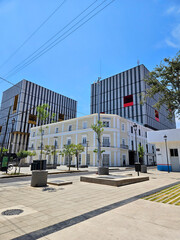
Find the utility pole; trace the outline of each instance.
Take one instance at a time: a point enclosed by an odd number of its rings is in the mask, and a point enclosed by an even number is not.
[[[10,105],[7,119],[6,126],[3,139],[1,147],[0,158],[0,170],[2,166],[2,154],[5,140],[8,126],[9,118],[11,110],[11,106]]]
[[[13,132],[15,120],[13,117],[12,122],[12,126],[11,133],[10,142],[9,149],[8,162],[10,161],[10,157],[12,148],[13,136]]]
[[[98,126],[99,128],[100,116],[100,88],[99,84],[100,86],[100,81],[101,77],[98,77],[97,84],[98,99],[97,105],[98,115]],[[101,149],[99,148],[101,148],[99,139],[98,141],[98,161],[100,166],[102,166],[101,155]]]

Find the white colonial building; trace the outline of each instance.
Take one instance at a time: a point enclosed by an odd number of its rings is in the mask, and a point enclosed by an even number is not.
[[[43,128],[43,146],[48,145],[55,146],[58,151],[62,150],[64,145],[73,143],[74,144],[80,143],[85,146],[85,151],[80,154],[79,163],[81,165],[86,165],[97,166],[97,154],[93,152],[97,147],[97,139],[96,133],[92,130],[91,125],[97,123],[97,114],[93,114],[73,119],[50,124],[44,125]],[[123,162],[126,165],[133,165],[135,160],[135,156],[134,158],[136,148],[135,143],[135,134],[132,121],[123,118],[117,115],[111,114],[101,114],[100,118],[105,126],[102,135],[102,150],[106,150],[103,154],[103,164],[110,166],[123,166]],[[155,161],[155,149],[153,145],[147,143],[147,132],[151,130],[143,126],[144,125],[137,124],[137,143],[144,146],[145,153],[144,160],[145,164],[152,165]],[[39,159],[41,143],[41,135],[39,131],[40,127],[31,128],[29,147],[29,149],[36,151],[36,155],[33,159]],[[67,158],[57,154],[56,159],[57,163],[61,165],[67,164]],[[46,157],[44,154],[43,159],[47,159],[47,163],[52,164],[54,160],[54,157],[50,155]],[[76,164],[76,158],[74,155],[72,158],[72,164]],[[28,158],[28,161],[32,161],[32,159]]]
[[[148,132],[148,142],[155,144],[156,148],[157,162],[157,169],[163,171],[168,171],[168,167],[169,167],[169,171],[180,171],[180,129],[171,129],[169,130],[164,130]],[[165,141],[166,138],[166,143]]]

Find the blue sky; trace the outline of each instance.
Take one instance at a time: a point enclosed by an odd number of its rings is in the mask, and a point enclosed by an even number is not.
[[[115,0],[114,2],[59,44],[24,69],[7,79],[15,83],[23,79],[31,81],[72,98],[78,101],[78,116],[86,115],[90,113],[90,84],[94,82],[101,73],[101,77],[105,78],[137,65],[137,60],[144,64],[150,71],[165,57],[173,57],[180,48],[180,1],[176,0]],[[63,1],[64,0],[24,0],[0,0],[0,27],[1,31],[0,44],[0,66]],[[9,71],[27,57],[75,17],[95,0],[66,0],[62,6],[38,32],[22,47],[18,53],[7,62],[4,66],[0,68],[0,76],[5,77]],[[0,100],[4,90],[11,86],[10,85],[0,81]],[[99,4],[104,0],[97,0],[94,6]],[[112,0],[106,0],[103,6],[111,1]],[[180,127],[180,121],[177,126]]]

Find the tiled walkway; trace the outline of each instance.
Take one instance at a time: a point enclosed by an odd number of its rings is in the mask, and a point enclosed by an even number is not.
[[[61,187],[39,188],[31,188],[29,182],[15,186],[6,186],[0,183],[0,212],[5,209],[14,208],[24,208],[24,213],[14,217],[8,217],[0,218],[0,239],[58,239],[87,239],[101,239],[105,240],[110,239],[143,239],[138,234],[140,229],[142,236],[145,236],[150,229],[146,227],[148,223],[155,229],[154,233],[150,231],[149,234],[153,236],[151,239],[161,239],[155,238],[156,234],[162,232],[163,239],[167,239],[165,233],[168,230],[174,238],[179,240],[176,235],[180,234],[179,228],[175,227],[169,230],[168,219],[162,218],[165,211],[162,206],[166,207],[167,218],[171,215],[171,225],[174,220],[174,226],[180,222],[180,208],[177,206],[161,204],[161,207],[157,207],[158,203],[142,200],[137,200],[148,194],[149,195],[175,184],[180,182],[179,174],[173,173],[169,174],[150,170],[150,181],[124,186],[119,188],[115,187],[79,182],[79,176],[72,176],[64,177],[63,180],[71,180],[74,184]],[[140,226],[135,228],[137,221]],[[126,238],[127,230],[129,235]],[[161,225],[158,223],[164,221]],[[129,225],[130,229],[126,229]]]

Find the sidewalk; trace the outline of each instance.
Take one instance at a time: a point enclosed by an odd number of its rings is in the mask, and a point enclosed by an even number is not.
[[[69,170],[67,166],[57,166],[57,168],[55,169],[47,169],[48,173],[48,174],[52,174],[65,173]],[[95,171],[98,169],[94,167],[86,168],[79,168],[79,170],[76,169],[78,168],[71,167],[70,171],[74,172],[78,172],[78,171],[82,172],[87,171]],[[30,167],[21,167],[20,172],[22,174],[18,176],[22,176],[21,175],[31,176],[32,172],[30,169]],[[2,178],[8,176],[14,177],[13,175],[9,175],[13,173],[14,173],[15,169],[15,167],[13,167],[13,169],[6,174],[5,172],[0,171],[0,178]],[[17,174],[19,170],[17,167]]]
[[[21,209],[25,212],[17,216],[4,216],[0,215],[0,239],[28,239],[42,239],[85,240],[112,240],[117,239],[134,240],[138,239],[142,240],[146,239],[157,240],[161,239],[166,240],[172,239],[179,240],[180,232],[179,228],[180,220],[180,207],[161,203],[153,202],[141,199],[145,195],[152,193],[173,184],[180,182],[179,173],[173,173],[159,172],[155,170],[149,170],[150,181],[119,187],[114,187],[96,184],[85,183],[79,181],[80,176],[74,176],[70,175],[60,179],[73,181],[73,184],[61,187],[37,188],[30,187],[30,181],[23,185],[19,185],[13,186],[0,184],[0,212],[9,209]]]

